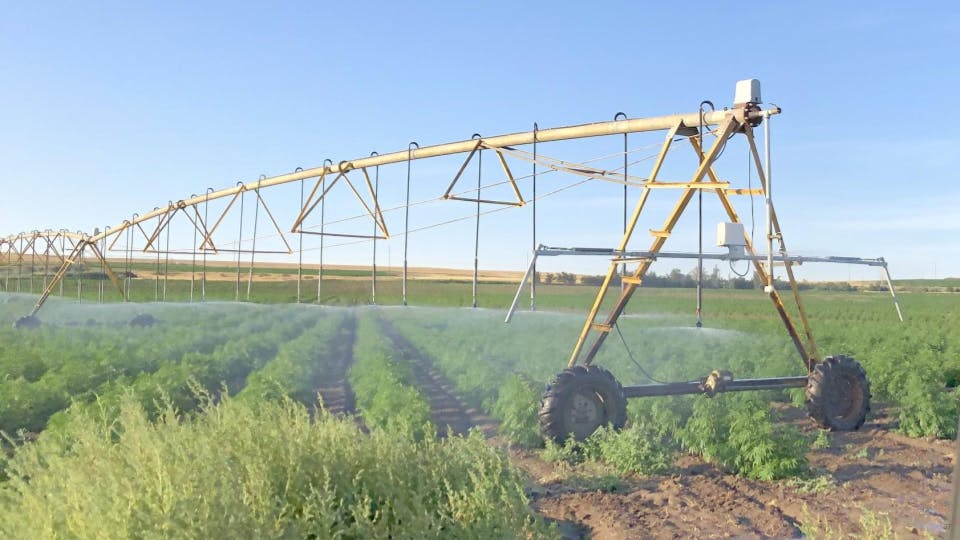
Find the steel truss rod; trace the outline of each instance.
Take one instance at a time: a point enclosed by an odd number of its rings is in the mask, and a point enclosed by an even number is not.
[[[676,126],[719,125],[732,116],[739,115],[740,121],[759,122],[767,115],[780,114],[780,108],[768,110],[723,110],[701,114],[697,112],[656,117],[609,121],[536,130],[536,142],[541,143],[631,133],[668,130]],[[176,206],[189,206],[230,196],[242,191],[260,189],[325,175],[338,175],[352,170],[415,160],[470,152],[477,146],[475,138],[463,141],[442,144],[343,161],[333,164],[280,175],[212,192],[208,196],[203,195],[177,201]],[[527,131],[484,138],[483,142],[489,148],[532,144],[534,140],[534,131]],[[149,212],[91,237],[92,242],[120,232],[121,228],[152,219],[169,211],[173,205]]]
[[[246,191],[254,191],[258,196],[261,189],[312,178],[336,177],[345,175],[352,170],[362,170],[368,184],[366,168],[427,158],[473,152],[479,144],[476,138],[462,141],[407,149],[395,152],[326,164],[322,166],[293,172],[246,183],[177,201],[123,221],[115,227],[110,227],[84,238],[84,243],[94,249],[99,260],[106,261],[95,245],[113,235],[119,235],[128,228],[156,218],[161,218],[153,235],[147,235],[147,246],[151,246],[177,210],[182,210],[222,198],[235,196]],[[779,108],[767,110],[752,107],[716,111],[705,113],[697,112],[646,118],[616,120],[528,131],[483,138],[483,147],[492,149],[567,140],[641,132],[671,130],[671,136],[689,131],[695,126],[723,126],[720,133],[728,133],[729,126],[735,126],[740,130],[780,112]],[[205,239],[203,245],[215,251],[207,224],[198,225],[186,211],[185,213]],[[365,208],[370,213],[379,218],[378,202],[374,200],[375,209]],[[61,268],[57,275],[65,275],[67,268]],[[72,265],[71,259],[63,261],[63,266]],[[22,263],[22,254],[27,252],[28,248],[19,250]],[[273,222],[269,209],[265,209]],[[42,306],[43,298],[36,309]]]
[[[590,364],[652,264],[651,258],[641,260],[632,275],[623,278],[624,284],[620,296],[601,322],[596,320],[620,261],[614,260],[610,266],[571,354],[568,366],[573,367],[580,360],[585,366]],[[704,183],[716,185],[721,182],[712,167],[730,139],[737,133],[743,133],[749,141],[753,158],[758,159],[751,128],[751,110],[765,118],[780,111],[771,112],[736,108],[731,111],[723,111],[728,115],[716,135],[716,141],[705,154],[698,138],[687,138],[701,161],[688,184]],[[812,333],[790,264],[786,264],[787,274],[803,327],[806,343],[801,338],[800,332],[790,316],[779,292],[771,286],[766,290],[805,366],[810,372],[819,359]],[[697,190],[694,186],[686,186],[660,230],[650,230],[653,241],[648,252],[659,253]],[[625,251],[651,190],[648,185],[642,189],[634,211],[618,247],[618,251]],[[650,176],[650,182],[655,182],[664,160],[676,134],[687,127],[677,123],[669,132]],[[714,190],[730,221],[741,222],[725,190]],[[768,281],[768,274],[761,261],[753,261],[755,271],[764,281]],[[787,257],[786,250],[778,224],[773,220],[783,256]],[[750,235],[745,235],[746,250],[752,256],[756,255]],[[597,334],[581,359],[581,354],[592,331]]]

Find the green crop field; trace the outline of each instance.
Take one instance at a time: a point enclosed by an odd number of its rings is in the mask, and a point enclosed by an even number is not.
[[[207,282],[207,303],[96,303],[96,289],[53,297],[41,313],[41,328],[15,331],[11,324],[36,301],[30,294],[0,293],[0,430],[5,434],[0,473],[0,535],[6,538],[45,537],[107,538],[152,536],[205,537],[552,537],[561,533],[532,510],[525,480],[500,445],[491,444],[479,430],[466,434],[439,419],[437,380],[468,409],[491,420],[508,447],[534,448],[544,460],[597,464],[613,474],[633,477],[670,472],[678,455],[692,454],[746,478],[769,481],[806,475],[808,449],[818,440],[792,423],[804,406],[802,389],[630,400],[627,427],[618,433],[602,429],[584,443],[542,446],[536,415],[545,383],[564,368],[595,288],[582,286],[538,286],[538,312],[529,312],[526,298],[510,325],[502,321],[515,289],[512,285],[481,284],[481,309],[470,309],[470,283],[411,282],[411,306],[369,305],[369,282],[331,279],[324,282],[324,305],[263,304],[296,300],[295,282],[256,282],[256,303],[232,302],[235,283]],[[875,406],[890,411],[894,429],[912,437],[955,438],[960,377],[960,298],[956,294],[911,292],[901,295],[906,321],[900,324],[887,293],[809,291],[804,297],[821,355],[846,354],[860,360],[869,375]],[[804,368],[764,293],[753,290],[706,290],[704,296],[705,329],[694,328],[694,292],[689,289],[641,289],[613,334],[594,362],[611,370],[623,384],[694,380],[721,368],[740,378],[804,374]],[[399,282],[378,283],[378,304],[399,304]],[[137,282],[132,289],[134,300],[153,301],[153,282]],[[171,281],[167,299],[188,299],[189,282]],[[152,326],[131,326],[132,317],[146,312],[156,319]]]

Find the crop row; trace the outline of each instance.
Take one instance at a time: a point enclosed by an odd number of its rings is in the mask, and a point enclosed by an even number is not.
[[[428,355],[469,400],[501,421],[501,430],[518,443],[533,444],[539,440],[536,416],[543,384],[562,368],[578,324],[574,317],[540,314],[523,316],[506,327],[497,316],[481,312],[441,317],[424,309],[407,313],[383,312],[406,337]],[[722,395],[710,400],[695,396],[633,400],[629,409],[633,427],[620,435],[601,434],[594,455],[623,463],[637,463],[635,469],[651,470],[648,464],[661,463],[662,457],[637,455],[637,452],[660,453],[662,449],[637,444],[631,452],[620,438],[659,440],[666,448],[693,452],[751,477],[774,478],[797,474],[805,467],[805,439],[793,427],[777,425],[769,400],[789,400],[786,392],[768,392],[766,396]],[[691,380],[719,368],[734,370],[740,377],[785,374],[801,368],[790,364],[788,343],[776,338],[755,337],[741,332],[711,332],[680,328],[646,327],[642,318],[622,319],[624,340],[631,352],[613,349],[612,337],[598,362],[612,369],[626,383],[647,382],[647,374],[658,380]],[[632,353],[640,369],[629,359]]]
[[[430,405],[414,382],[413,374],[409,365],[397,356],[387,337],[381,333],[379,325],[372,313],[367,312],[360,317],[353,354],[354,362],[349,372],[349,380],[356,397],[357,408],[367,428],[414,434],[418,438],[430,431]]]
[[[245,386],[248,374],[257,370],[273,359],[285,344],[318,323],[317,315],[304,311],[287,318],[254,318],[229,340],[208,352],[187,352],[181,358],[161,363],[154,371],[142,372],[134,376],[113,378],[98,387],[93,400],[77,401],[69,408],[53,415],[47,426],[62,429],[79,410],[96,411],[109,417],[115,416],[124,397],[130,394],[149,411],[155,413],[168,405],[183,413],[195,410],[205,394],[219,395],[222,390],[233,395]]]
[[[224,314],[213,321],[188,318],[184,320],[163,321],[149,328],[121,327],[82,327],[76,328],[46,327],[33,332],[19,332],[16,339],[5,342],[16,344],[0,350],[0,358],[11,366],[0,381],[0,430],[13,434],[20,430],[41,431],[50,416],[66,407],[73,401],[85,402],[104,392],[104,387],[114,381],[128,381],[179,362],[191,355],[209,355],[222,346],[243,336],[254,335],[269,328],[271,323],[263,319],[251,318],[246,314]],[[35,377],[24,376],[42,371]]]

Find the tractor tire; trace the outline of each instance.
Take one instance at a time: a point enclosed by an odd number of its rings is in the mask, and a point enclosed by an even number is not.
[[[859,429],[863,424],[870,407],[870,384],[865,372],[861,365],[851,357],[840,355],[826,358],[816,365],[808,380],[806,391],[806,405],[809,416],[822,427],[834,431],[850,431]]]
[[[35,329],[41,327],[41,323],[40,319],[35,316],[31,315],[26,315],[28,316],[23,316],[17,319],[13,324],[13,329]]]
[[[610,372],[599,366],[585,366],[579,365],[559,373],[551,384],[547,386],[539,411],[539,423],[543,437],[563,444],[570,436],[579,441],[583,441],[602,425],[609,425],[616,429],[622,429],[626,420],[626,400],[622,386]]]

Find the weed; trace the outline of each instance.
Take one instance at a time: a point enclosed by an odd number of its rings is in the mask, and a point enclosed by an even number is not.
[[[828,474],[821,474],[816,476],[806,477],[801,477],[793,478],[787,481],[787,485],[793,487],[798,493],[807,494],[822,494],[834,490],[837,486],[836,482],[832,476]]]
[[[829,431],[824,429],[819,429],[811,442],[810,447],[813,449],[825,449],[831,447],[832,443],[832,439]]]

